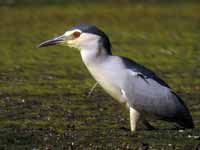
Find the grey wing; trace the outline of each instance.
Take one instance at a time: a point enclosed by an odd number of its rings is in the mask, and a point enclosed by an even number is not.
[[[137,110],[141,113],[145,115],[149,115],[160,119],[170,121],[174,121],[181,125],[182,126],[188,128],[193,128],[194,126],[191,115],[190,114],[186,106],[183,102],[175,93],[171,91],[171,89],[160,84],[155,80],[151,78],[144,78],[139,75],[139,76],[134,73],[135,74],[129,75],[128,79],[125,84],[124,90],[128,99],[128,101],[129,105]]]
[[[132,62],[131,66],[129,61],[129,66],[127,66],[127,79],[125,85],[124,90],[126,93],[126,97],[127,95],[129,105],[131,106],[140,112],[146,114],[156,117],[160,119],[171,121],[175,121],[179,123],[181,125],[186,127],[189,126],[194,126],[193,123],[192,118],[186,106],[183,102],[171,89],[168,85],[151,71],[142,66]],[[189,123],[184,123],[187,122]]]
[[[173,118],[176,108],[177,103],[172,94],[169,88],[161,85],[151,78],[141,77],[140,73],[136,74],[136,72],[132,73],[129,71],[127,79],[128,79],[126,84],[125,82],[125,86],[124,89],[128,98],[129,104],[134,108],[141,112],[150,114],[157,117],[164,118]]]

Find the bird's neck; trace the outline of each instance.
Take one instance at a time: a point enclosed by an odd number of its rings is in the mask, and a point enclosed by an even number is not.
[[[112,55],[113,54],[108,53],[108,52],[105,48],[101,47],[97,47],[99,46],[95,47],[94,47],[90,49],[82,49],[81,52],[81,56],[84,63],[87,67],[100,64],[106,60],[104,59],[106,59]]]

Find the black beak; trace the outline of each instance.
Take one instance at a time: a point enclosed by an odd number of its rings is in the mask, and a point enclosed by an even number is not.
[[[64,36],[61,36],[54,38],[50,40],[45,41],[38,45],[37,48],[45,47],[58,44],[64,41],[65,37],[64,39]]]

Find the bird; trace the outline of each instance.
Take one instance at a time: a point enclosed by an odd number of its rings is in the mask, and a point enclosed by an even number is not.
[[[111,43],[106,33],[94,25],[88,24],[80,24],[73,27],[60,36],[58,36],[49,40],[45,41],[38,45],[38,48],[56,45],[66,46],[77,49],[80,53],[83,62],[90,73],[101,87],[112,97],[120,103],[124,103],[127,107],[130,114],[130,130],[133,132],[137,130],[138,126],[138,122],[142,122],[148,129],[154,129],[149,120],[161,120],[170,122],[174,123],[178,126],[183,129],[190,129],[194,128],[194,123],[190,112],[183,100],[177,95],[167,83],[158,76],[151,70],[131,59],[124,57],[113,55]]]

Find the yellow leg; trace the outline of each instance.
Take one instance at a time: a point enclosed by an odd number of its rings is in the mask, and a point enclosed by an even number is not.
[[[131,107],[130,108],[130,125],[132,133],[134,131],[136,131],[136,126],[138,121],[140,117],[140,115],[138,111]]]

